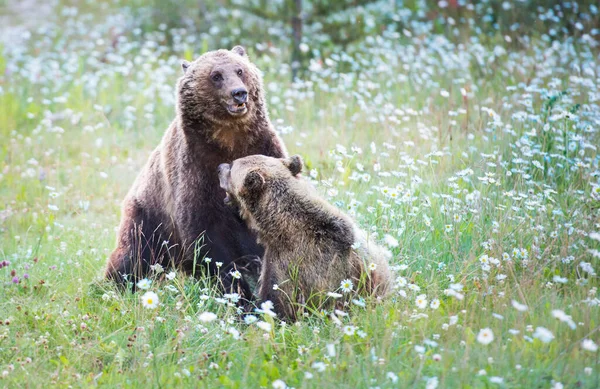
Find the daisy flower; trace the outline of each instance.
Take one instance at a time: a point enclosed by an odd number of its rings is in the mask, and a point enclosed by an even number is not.
[[[151,285],[151,281],[146,278],[145,278],[141,280],[136,284],[137,288],[144,290],[145,290],[149,289]]]
[[[489,328],[483,328],[485,329],[481,329],[477,337],[477,341],[483,345],[487,345],[491,343],[494,339],[494,335],[491,329]]]
[[[553,278],[553,282],[564,284],[565,284],[569,281],[568,280],[566,277],[562,277],[558,275],[554,275]]]
[[[259,328],[266,332],[270,332],[272,327],[270,323],[262,321],[260,321],[255,324],[259,327]]]
[[[424,294],[418,295],[415,301],[416,306],[420,309],[423,309],[427,307],[427,302],[426,295]]]
[[[589,339],[584,339],[582,342],[582,347],[583,349],[591,352],[595,352],[598,350],[598,346],[593,340]]]
[[[205,323],[211,322],[215,320],[217,317],[217,315],[211,312],[202,312],[198,317],[199,320]]]
[[[335,357],[336,355],[336,351],[335,344],[331,343],[330,343],[326,345],[327,355],[331,358]]]
[[[261,307],[260,309],[256,309],[257,312],[269,315],[270,316],[275,318],[276,314],[273,310],[274,306],[272,302],[270,300],[264,301],[266,302],[261,303]]]
[[[400,276],[396,279],[397,285],[400,289],[401,288],[405,287],[408,283],[406,279],[406,278]]]
[[[342,281],[341,282],[340,287],[343,293],[351,292],[353,288],[353,283],[350,279],[346,279]]]
[[[399,246],[399,243],[397,239],[392,236],[388,234],[387,233],[384,237],[384,241],[387,246],[394,248]]]
[[[158,306],[159,302],[159,298],[158,298],[157,294],[151,291],[147,291],[141,298],[143,307],[149,309],[154,309]]]
[[[439,381],[437,377],[430,377],[432,378],[428,378],[426,382],[426,389],[435,389],[438,387]]]
[[[552,333],[552,332],[547,329],[543,327],[537,327],[534,333],[533,332],[533,337],[538,339],[544,343],[548,343],[552,341],[555,337]]]
[[[523,304],[520,303],[515,300],[512,300],[512,306],[517,310],[521,312],[527,311],[528,309],[527,305]]]
[[[408,287],[408,289],[413,290],[411,291],[419,292],[421,288],[418,285],[414,284],[409,284]]]
[[[398,381],[398,377],[395,373],[391,372],[388,372],[386,376],[386,377],[392,381],[392,383],[396,383]]]
[[[572,329],[576,329],[576,325],[572,318],[564,312],[560,310],[553,310],[552,312],[552,316],[565,323]]]
[[[229,327],[226,331],[226,333],[232,335],[233,339],[238,340],[240,337],[240,333],[237,329],[233,327]]]
[[[430,308],[434,309],[438,309],[440,305],[440,300],[438,299],[433,299],[430,304]]]
[[[319,372],[324,372],[326,369],[327,365],[323,362],[317,361],[319,362],[315,362],[310,366],[314,369]]]

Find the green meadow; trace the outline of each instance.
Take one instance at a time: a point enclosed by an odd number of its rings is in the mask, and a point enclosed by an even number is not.
[[[598,148],[600,144],[600,14],[593,2],[569,3],[576,17],[568,20],[556,6],[534,1],[511,2],[456,2],[381,1],[339,12],[356,16],[364,35],[347,44],[331,43],[314,24],[306,27],[301,48],[303,70],[292,80],[288,27],[277,24],[262,35],[239,25],[258,22],[227,2],[211,1],[202,28],[178,21],[179,14],[157,23],[157,9],[134,2],[56,2],[24,9],[9,1],[0,2],[2,22],[0,53],[0,388],[60,387],[351,388],[600,388],[600,176]],[[195,279],[176,271],[166,278],[150,276],[148,289],[122,292],[101,277],[107,259],[114,247],[121,203],[133,180],[175,116],[175,87],[182,59],[191,60],[211,49],[230,48],[241,42],[262,72],[271,120],[290,151],[305,158],[305,178],[312,181],[322,196],[352,216],[371,236],[393,253],[394,290],[387,300],[359,299],[339,311],[314,314],[292,324],[259,312],[242,318],[236,308],[234,296],[222,296],[210,279]],[[157,294],[160,304],[152,308],[143,307],[141,297],[148,290]],[[520,14],[536,19],[514,27]]]

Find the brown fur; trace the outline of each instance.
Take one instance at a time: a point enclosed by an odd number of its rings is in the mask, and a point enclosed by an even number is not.
[[[206,53],[193,62],[181,64],[185,73],[178,81],[177,116],[133,184],[124,201],[121,224],[118,232],[117,247],[107,263],[106,277],[122,282],[124,275],[130,275],[135,280],[148,274],[150,265],[157,264],[179,266],[191,274],[206,266],[202,260],[205,255],[213,259],[209,267],[212,274],[218,273],[215,262],[222,262],[226,290],[232,280],[227,274],[236,264],[238,257],[254,263],[264,250],[256,243],[256,238],[236,212],[222,203],[226,193],[218,186],[217,167],[219,163],[254,154],[282,157],[286,155],[285,147],[274,131],[268,117],[260,72],[249,60],[243,48],[237,46],[230,51],[220,50]],[[247,103],[237,106],[232,94],[237,90],[247,90]],[[241,288],[248,292],[247,284]]]
[[[353,281],[354,289],[360,292],[382,296],[386,295],[390,287],[391,274],[384,250],[368,239],[366,233],[360,230],[350,218],[318,196],[310,184],[299,176],[303,161],[297,156],[286,159],[280,159],[256,155],[236,160],[230,165],[224,164],[219,167],[220,185],[228,192],[228,199],[238,205],[243,216],[251,227],[257,231],[259,240],[265,247],[260,280],[259,293],[260,300],[271,300],[277,312],[287,318],[296,319],[299,305],[305,304],[313,308],[321,308],[323,293],[339,291],[341,280],[348,279]],[[378,267],[373,271],[368,271],[367,266],[372,262]],[[273,290],[273,284],[278,284],[280,290]]]

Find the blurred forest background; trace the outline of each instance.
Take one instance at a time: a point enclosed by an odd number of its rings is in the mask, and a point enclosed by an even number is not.
[[[288,57],[292,77],[302,76],[313,61],[320,61],[334,53],[350,53],[359,50],[364,39],[387,32],[407,34],[442,34],[455,43],[469,43],[477,36],[482,44],[493,44],[499,39],[509,38],[517,48],[532,37],[542,37],[547,40],[568,37],[575,40],[581,33],[600,26],[600,15],[597,8],[598,2],[593,0],[573,1],[549,0],[519,0],[515,1],[487,0],[468,2],[464,0],[269,0],[156,0],[150,2],[137,0],[129,3],[143,22],[141,28],[145,30],[153,30],[158,26],[166,26],[166,38],[171,42],[170,29],[184,27],[188,32],[186,40],[193,42],[200,38],[206,50],[241,44],[251,47],[258,53],[267,53],[274,48],[285,50]],[[594,30],[596,39],[600,39],[600,30]]]

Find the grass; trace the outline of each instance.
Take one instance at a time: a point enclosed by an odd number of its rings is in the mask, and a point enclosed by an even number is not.
[[[391,249],[398,278],[396,291],[389,300],[348,306],[339,321],[318,314],[287,325],[260,313],[256,318],[271,325],[270,331],[242,321],[229,300],[215,293],[211,283],[182,275],[150,285],[162,302],[157,309],[144,309],[139,293],[121,292],[101,279],[103,266],[114,245],[120,203],[138,171],[174,116],[173,95],[181,56],[199,56],[202,43],[190,44],[185,54],[165,45],[159,30],[136,36],[126,11],[104,9],[109,15],[89,24],[93,34],[77,25],[86,15],[54,15],[46,21],[49,30],[15,46],[5,44],[0,55],[0,198],[0,261],[11,262],[0,269],[0,385],[7,387],[89,387],[185,386],[238,388],[287,386],[299,388],[414,387],[600,388],[599,352],[583,346],[586,339],[600,344],[598,279],[599,183],[597,146],[600,109],[597,98],[598,50],[589,40],[566,40],[553,45],[537,37],[520,49],[507,45],[503,55],[493,45],[456,45],[435,34],[414,37],[385,35],[349,49],[346,57],[317,64],[302,83],[289,84],[284,54],[252,56],[264,73],[271,117],[291,152],[304,156],[308,174],[325,197],[354,216],[358,223]],[[491,329],[494,339],[487,345],[477,340],[482,329]],[[198,318],[202,312],[214,312],[218,319],[205,323]],[[414,300],[424,293],[428,307],[419,309]],[[516,310],[512,301],[527,305],[527,310]],[[441,302],[436,310],[428,304],[436,298]],[[553,338],[544,337],[539,327],[547,329]]]

